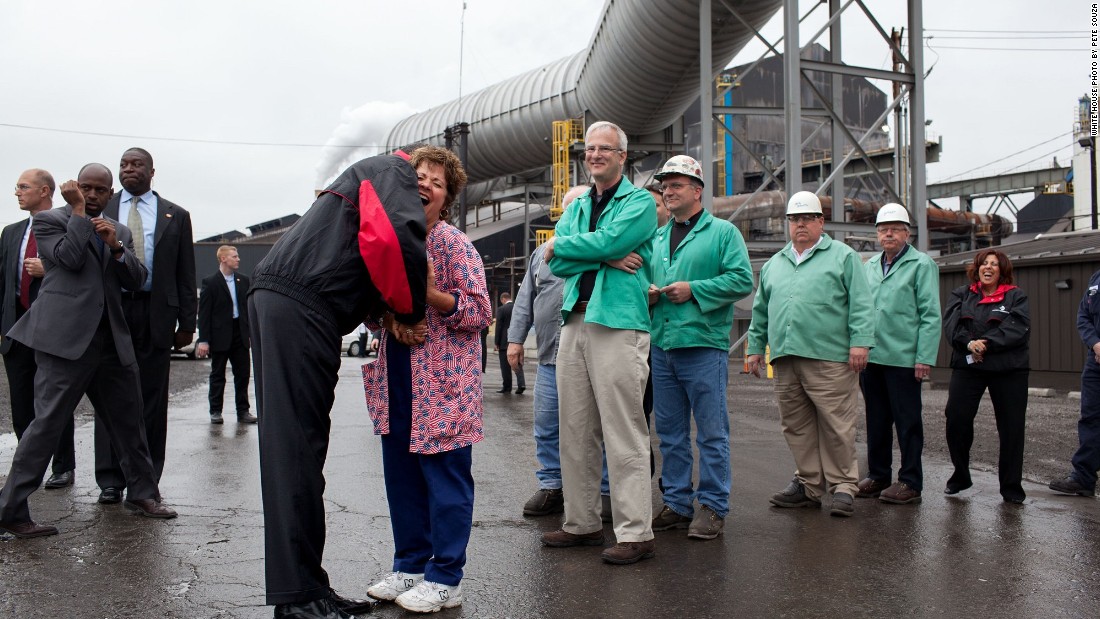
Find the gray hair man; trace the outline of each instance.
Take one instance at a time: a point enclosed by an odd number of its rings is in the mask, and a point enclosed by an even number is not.
[[[642,269],[633,274],[606,263],[636,253],[643,264],[650,259],[652,238],[656,228],[656,210],[649,192],[630,183],[623,175],[627,154],[627,136],[617,125],[599,121],[590,126],[585,136],[585,165],[595,184],[591,191],[577,199],[563,215],[544,251],[553,272],[565,280],[557,370],[565,517],[561,529],[543,535],[543,544],[554,547],[603,545],[600,497],[601,446],[606,449],[616,545],[602,552],[604,562],[627,565],[654,556],[650,478],[646,458],[638,456],[649,451],[649,430],[642,410],[648,369],[650,319],[647,300],[648,278]]]
[[[876,346],[870,353],[868,366],[861,374],[860,381],[866,406],[868,476],[859,483],[858,497],[879,499],[888,504],[920,503],[923,484],[921,457],[924,445],[922,415],[921,381],[928,376],[937,355],[941,332],[938,267],[928,256],[908,244],[910,219],[907,211],[900,204],[888,203],[879,210],[876,220],[877,239],[884,250],[865,262],[865,273],[874,303]],[[901,456],[897,482],[892,484],[891,462],[895,427]]]

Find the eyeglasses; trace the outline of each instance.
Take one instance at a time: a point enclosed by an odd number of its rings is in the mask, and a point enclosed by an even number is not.
[[[591,145],[584,148],[586,154],[607,154],[615,152],[620,152],[624,149],[601,145]]]
[[[26,184],[19,184],[15,185],[15,191],[21,191],[25,192],[31,190],[33,186]]]
[[[676,182],[672,182],[668,183],[665,183],[660,186],[662,192],[671,190],[674,191],[678,191],[682,189],[687,186],[690,186],[690,183]]]
[[[822,216],[814,214],[801,214],[797,215],[791,215],[787,216],[788,221],[792,223],[809,223]]]
[[[881,226],[877,228],[877,232],[881,234],[890,233],[899,234],[903,233],[908,232],[908,228],[901,226]]]

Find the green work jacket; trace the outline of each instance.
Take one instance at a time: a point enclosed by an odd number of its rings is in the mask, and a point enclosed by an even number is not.
[[[748,340],[748,354],[763,354],[769,344],[771,361],[787,355],[827,361],[848,362],[851,347],[873,348],[875,343],[873,307],[861,257],[852,249],[823,233],[821,241],[800,264],[796,265],[791,242],[765,263],[760,272],[760,282],[754,302]]]
[[[931,366],[935,364],[941,333],[938,267],[927,255],[910,246],[901,254],[884,278],[882,270],[884,254],[880,251],[865,264],[866,278],[871,291],[875,312],[875,348],[870,352],[869,361],[876,364],[901,367],[912,367],[918,363]]]
[[[730,333],[733,321],[734,303],[752,292],[753,279],[746,246],[740,231],[731,223],[703,211],[698,221],[670,257],[670,235],[674,225],[673,219],[658,230],[654,239],[651,280],[659,288],[680,281],[689,282],[693,298],[683,303],[674,303],[662,295],[653,307],[652,330],[652,343],[666,350],[690,347],[707,347],[727,350],[730,344]]]
[[[641,255],[644,264],[651,260],[652,238],[656,229],[657,216],[654,199],[647,190],[635,187],[624,177],[616,192],[599,217],[595,232],[589,232],[589,221],[593,206],[590,192],[584,194],[569,204],[555,228],[554,256],[549,263],[551,272],[565,280],[562,310],[563,325],[578,301],[581,273],[597,270],[594,287],[584,318],[585,322],[596,323],[611,328],[650,331],[647,291],[650,283],[647,269],[639,269],[634,275],[610,266],[605,261],[623,258],[632,251]]]

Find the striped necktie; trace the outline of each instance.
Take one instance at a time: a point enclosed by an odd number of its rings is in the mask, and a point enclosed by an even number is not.
[[[145,261],[144,242],[144,232],[142,219],[139,212],[138,207],[140,200],[139,196],[132,196],[131,201],[131,207],[128,215],[127,224],[131,231],[133,236],[134,254],[138,261],[144,265]]]

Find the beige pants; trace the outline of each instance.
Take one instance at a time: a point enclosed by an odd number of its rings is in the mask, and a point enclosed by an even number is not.
[[[858,468],[855,441],[857,409],[858,375],[845,363],[786,356],[774,361],[776,392],[784,436],[795,460],[797,477],[805,484],[807,495],[820,501],[823,484],[827,492],[843,492],[854,496],[857,492]]]
[[[653,539],[650,469],[650,438],[642,407],[644,391],[648,375],[649,334],[643,331],[616,329],[584,322],[584,313],[572,313],[561,330],[556,369],[560,424],[560,450],[565,512],[563,530],[577,535],[602,530],[600,488],[604,447],[606,452],[612,504],[614,530],[618,542],[638,542]]]

